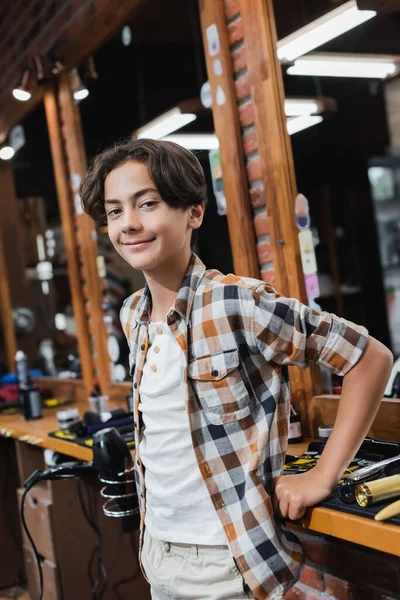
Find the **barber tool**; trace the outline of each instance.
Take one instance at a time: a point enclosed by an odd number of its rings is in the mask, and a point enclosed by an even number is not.
[[[86,425],[96,425],[102,423],[106,423],[112,420],[120,419],[128,416],[124,408],[117,408],[109,411],[96,412],[86,411],[83,416],[83,419]]]
[[[99,384],[96,380],[93,385],[93,390],[92,388],[91,394],[88,400],[91,408],[93,412],[100,413],[107,410],[108,406],[108,400],[109,400],[108,396],[102,395]]]
[[[359,469],[347,475],[346,475],[345,479],[350,481],[357,482],[361,481],[366,478],[381,472],[389,465],[400,461],[400,455],[391,457],[384,460],[380,461]]]
[[[378,521],[382,521],[388,519],[389,519],[399,514],[400,514],[400,500],[397,500],[383,509],[375,515],[374,519]]]
[[[41,394],[37,386],[32,383],[28,368],[28,361],[27,357],[23,351],[18,350],[15,357],[15,364],[18,382],[19,396],[23,414],[26,420],[30,420],[42,418],[42,399]]]
[[[26,480],[24,487],[28,490],[41,480],[73,478],[96,474],[99,476],[100,481],[107,485],[101,489],[101,495],[107,500],[103,506],[103,510],[106,515],[112,517],[119,517],[130,516],[138,514],[138,508],[134,477],[133,462],[130,452],[121,434],[115,428],[108,428],[95,433],[93,437],[93,461],[88,462],[78,461],[64,463],[43,471],[37,470]]]
[[[333,425],[328,425],[326,426],[320,426],[318,427],[318,431],[320,442],[325,443],[326,443],[329,438],[331,434],[333,429]]]
[[[400,474],[396,474],[388,477],[368,482],[369,483],[361,483],[356,486],[355,491],[355,497],[357,502],[360,506],[365,507],[400,496]]]
[[[60,429],[68,429],[71,424],[75,422],[79,417],[79,411],[76,407],[63,410],[57,411],[56,415]]]

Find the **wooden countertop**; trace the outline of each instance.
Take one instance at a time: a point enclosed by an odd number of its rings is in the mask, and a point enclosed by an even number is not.
[[[299,521],[300,526],[320,533],[329,535],[395,555],[400,556],[400,526],[377,522],[373,520],[329,509],[319,507],[309,510],[304,518]],[[92,450],[73,443],[48,436],[48,432],[58,429],[55,409],[44,409],[44,418],[27,422],[21,415],[0,415],[0,435],[9,437],[44,448],[48,448],[81,460],[92,460]],[[299,444],[289,445],[288,454],[299,455],[306,451],[310,440],[306,440]],[[78,402],[67,407],[77,407],[81,417],[88,408],[88,404],[84,402]]]
[[[26,421],[21,414],[9,415],[0,415],[0,435],[10,437],[43,448],[48,448],[80,460],[92,460],[92,450],[76,444],[48,436],[48,433],[59,429],[56,412],[62,408],[56,409],[43,409],[44,417],[40,419]],[[82,402],[66,405],[65,409],[74,408],[78,408],[80,417],[89,409],[88,403]]]

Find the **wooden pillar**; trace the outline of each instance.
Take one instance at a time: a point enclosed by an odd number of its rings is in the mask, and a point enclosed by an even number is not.
[[[2,238],[0,234],[0,321],[2,332],[2,336],[4,347],[1,353],[5,355],[5,362],[7,367],[10,372],[14,372],[14,360],[17,350],[17,346],[13,322],[11,297],[10,293],[8,272],[5,259]]]
[[[227,217],[235,274],[258,278],[260,274],[258,263],[255,238],[250,205],[248,198],[248,187],[243,149],[241,139],[239,115],[236,104],[236,92],[232,69],[228,35],[226,30],[224,9],[222,1],[208,0],[200,0],[200,13],[208,76],[212,92],[212,108],[215,131],[218,138],[227,207]],[[218,42],[218,47],[212,48],[212,33]],[[221,66],[221,70],[214,68],[217,60]]]
[[[48,84],[44,93],[44,103],[52,157],[63,235],[67,258],[68,274],[71,291],[71,297],[74,317],[76,322],[78,347],[82,370],[82,375],[87,391],[91,388],[93,377],[93,372],[91,344],[83,294],[83,286],[79,266],[79,260],[75,228],[74,210],[62,134],[60,117],[57,102],[57,93],[55,84]]]
[[[286,130],[286,117],[284,113],[284,95],[281,68],[277,58],[277,42],[272,0],[199,0],[208,75],[213,94],[213,111],[215,127],[220,143],[224,183],[227,187],[228,221],[230,207],[241,203],[247,205],[242,210],[240,227],[229,227],[233,254],[242,252],[239,231],[246,219],[251,220],[244,229],[249,233],[246,242],[256,249],[259,277],[275,286],[280,293],[307,303],[307,298],[301,262],[295,216],[294,203],[297,192],[290,139]],[[290,375],[293,400],[302,417],[305,433],[309,433],[307,409],[314,392],[321,392],[319,369],[303,370],[291,368]],[[235,163],[224,159],[225,145],[237,146],[236,153],[241,159]],[[225,91],[226,104],[218,106],[218,85]],[[245,165],[245,186],[238,178],[238,165]],[[233,202],[228,194],[232,180],[239,199]],[[236,151],[230,147],[229,151],[232,155]],[[222,68],[216,62],[219,58]]]
[[[99,381],[103,393],[108,393],[110,384],[110,361],[107,348],[107,337],[102,304],[102,288],[103,284],[98,274],[97,261],[98,254],[97,241],[97,234],[94,222],[82,209],[79,194],[79,185],[82,177],[86,171],[87,166],[79,108],[74,104],[69,74],[65,72],[59,76],[59,87],[58,102],[62,126],[61,130],[65,147],[69,177],[69,182],[75,208],[75,221],[77,230],[79,254],[82,265],[82,273],[84,280],[84,291],[86,302],[86,311],[89,315],[88,325],[91,336],[94,353],[93,360],[96,376]]]
[[[284,93],[281,67],[277,57],[277,36],[272,0],[240,0],[240,10],[243,27],[250,84],[250,92],[254,113],[255,130],[258,142],[262,180],[265,193],[266,212],[270,217],[270,239],[277,287],[279,292],[289,297],[296,297],[304,303],[308,303],[301,261],[297,229],[295,219],[295,200],[297,193],[291,141],[286,128],[286,116],[284,110]],[[315,368],[306,370],[292,368],[290,374],[293,401],[303,417],[303,426],[307,434],[310,432],[307,416],[308,406],[314,394],[313,378],[320,392],[319,370]]]

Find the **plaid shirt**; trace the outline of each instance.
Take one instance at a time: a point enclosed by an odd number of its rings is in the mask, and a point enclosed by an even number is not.
[[[167,323],[174,338],[182,350],[181,379],[186,387],[186,403],[194,449],[199,468],[225,532],[232,552],[243,577],[257,599],[279,599],[299,578],[302,561],[302,548],[296,537],[286,529],[273,511],[271,496],[275,480],[281,475],[287,446],[290,399],[287,365],[307,366],[313,360],[339,375],[345,375],[360,358],[368,336],[366,330],[334,315],[317,313],[293,298],[280,297],[270,285],[258,280],[208,270],[194,253],[174,304],[167,317]],[[136,450],[135,468],[141,514],[141,548],[143,536],[145,509],[144,471],[139,454],[139,442],[144,429],[138,409],[140,382],[149,345],[148,332],[151,297],[147,287],[126,299],[119,316],[130,346],[130,367],[133,377]]]

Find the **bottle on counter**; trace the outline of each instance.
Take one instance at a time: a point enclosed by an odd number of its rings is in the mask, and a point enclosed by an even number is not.
[[[301,421],[300,416],[295,409],[291,402],[290,415],[289,429],[288,438],[288,443],[291,444],[295,443],[299,443],[303,441],[303,435]]]
[[[26,420],[30,420],[42,418],[42,397],[39,389],[32,381],[29,373],[27,357],[23,351],[18,350],[15,357],[15,365],[18,383],[19,397],[23,415]]]
[[[108,402],[109,398],[105,395],[102,395],[99,383],[96,379],[93,383],[93,387],[89,399],[89,404],[93,412],[97,413],[101,413],[104,411],[108,410]]]

